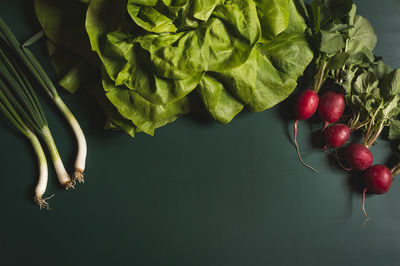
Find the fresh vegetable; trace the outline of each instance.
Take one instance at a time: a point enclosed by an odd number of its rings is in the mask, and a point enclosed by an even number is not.
[[[46,189],[48,176],[46,160],[42,149],[36,135],[40,136],[43,140],[49,152],[55,168],[60,184],[67,189],[73,187],[73,183],[64,166],[47,123],[47,121],[36,95],[28,73],[24,65],[20,63],[19,58],[15,56],[16,52],[13,46],[10,42],[10,33],[6,31],[5,24],[0,17],[0,90],[1,110],[14,126],[30,140],[38,157],[40,174],[38,184],[35,190],[35,201],[42,207],[48,207],[48,203],[43,199],[43,195]]]
[[[393,71],[381,61],[368,63],[363,69],[360,66],[354,67],[348,71],[348,75],[354,77],[344,86],[347,90],[346,100],[350,106],[351,112],[351,116],[349,124],[352,131],[360,129],[364,132],[363,142],[366,147],[370,147],[374,144],[385,127],[391,124],[400,112],[399,106],[400,102],[399,91],[400,93],[400,70]]]
[[[345,32],[348,28],[343,24],[347,17],[353,6],[353,1],[341,0],[336,5],[331,1],[315,1],[310,5],[301,0],[302,13],[309,27],[307,31],[309,35],[310,43],[314,50],[314,80],[312,88],[316,93],[318,93],[331,72],[339,71],[344,65],[349,56],[345,49],[345,45],[344,36]],[[321,98],[319,102],[318,113],[325,122],[324,130],[329,123],[336,122],[342,114],[345,106],[343,98],[333,92],[327,92]],[[297,120],[295,123],[295,136],[297,129]],[[295,137],[296,148],[299,154],[297,142]]]
[[[294,112],[296,117],[296,120],[306,120],[310,118],[316,112],[318,105],[319,101],[319,97],[317,93],[313,90],[309,89],[307,89],[302,92],[299,95],[295,104]]]
[[[33,147],[38,160],[39,175],[38,182],[35,188],[35,194],[34,199],[37,204],[42,208],[49,208],[49,204],[47,201],[48,198],[43,197],[46,191],[48,179],[48,169],[46,157],[42,147],[37,137],[23,120],[3,92],[4,86],[8,86],[0,79],[0,110],[5,116],[16,128],[19,131],[28,138],[31,143]]]
[[[294,140],[298,157],[301,163],[305,166],[316,172],[318,171],[312,167],[304,162],[301,156],[299,146],[297,141],[298,123],[299,120],[306,120],[312,117],[312,116],[316,111],[318,106],[319,100],[319,96],[314,90],[310,89],[306,89],[299,94],[295,103],[294,107],[294,111],[296,119],[294,125]]]
[[[343,113],[345,108],[345,102],[343,94],[334,92],[332,91],[328,91],[321,96],[320,102],[318,106],[318,113],[321,119],[326,122],[329,123],[333,123],[339,120]]]
[[[16,59],[21,63],[23,68],[34,78],[50,97],[69,123],[75,135],[78,145],[78,151],[75,162],[75,172],[73,178],[79,182],[83,182],[83,174],[85,167],[87,148],[86,140],[82,130],[77,120],[58,94],[57,90],[52,82],[35,57],[27,47],[38,40],[44,33],[40,33],[35,35],[21,46],[18,41],[1,18],[0,19],[0,29],[5,41],[16,57]]]
[[[365,171],[364,175],[364,179],[365,189],[363,190],[362,207],[365,215],[368,219],[368,216],[365,210],[365,196],[366,192],[376,194],[383,194],[387,192],[390,188],[393,180],[393,176],[391,170],[384,165],[378,164],[370,167]]]
[[[388,134],[388,138],[391,142],[393,149],[394,147],[394,152],[398,159],[398,161],[395,165],[391,170],[391,171],[394,177],[400,174],[400,120],[395,119],[390,125]]]
[[[348,123],[350,127],[351,131],[362,130],[364,134],[363,143],[368,148],[374,144],[385,127],[390,125],[394,118],[400,113],[399,102],[400,82],[399,84],[400,70],[393,71],[378,58],[373,55],[373,50],[377,40],[376,35],[371,25],[368,20],[355,14],[357,8],[353,5],[352,9],[348,15],[347,23],[349,27],[345,32],[344,37],[346,45],[344,50],[349,53],[349,57],[345,62],[342,69],[330,75],[345,91],[345,99],[350,111],[350,117]]]
[[[86,139],[82,130],[77,120],[68,107],[61,98],[58,93],[53,83],[32,53],[27,48],[31,43],[35,41],[36,36],[35,36],[27,41],[22,47],[24,54],[20,54],[21,58],[25,55],[29,62],[25,61],[26,65],[30,70],[33,75],[42,86],[58,108],[61,113],[62,113],[72,129],[76,139],[78,148],[74,166],[75,166],[74,180],[84,183],[84,177],[83,175],[85,168],[87,152],[87,146]],[[41,31],[40,36],[44,35]]]
[[[76,181],[83,182],[83,172],[85,167],[86,151],[86,141],[82,131],[77,121],[60,97],[55,87],[37,60],[27,47],[38,40],[44,33],[36,34],[21,47],[18,41],[2,19],[0,17],[0,110],[16,128],[30,140],[33,146],[39,162],[39,180],[35,190],[35,201],[40,207],[49,208],[49,204],[46,200],[51,197],[43,198],[47,186],[48,174],[47,161],[40,142],[37,137],[41,137],[50,154],[58,178],[61,185],[68,189],[74,186]],[[65,117],[75,133],[78,143],[79,150],[75,164],[75,174],[72,179],[66,171],[49,128],[47,120],[36,95],[34,87],[42,87]]]
[[[310,4],[303,4],[304,8],[303,12],[309,27],[308,31],[311,44],[315,52],[314,63],[314,81],[313,88],[318,92],[325,82],[327,78],[339,79],[340,73],[344,65],[349,58],[353,51],[352,47],[353,41],[349,41],[350,37],[348,33],[352,27],[351,22],[352,18],[355,14],[355,7],[352,0],[341,0],[337,1],[323,0],[316,0]]]
[[[181,115],[205,109],[212,118],[224,124],[228,123],[244,108],[257,112],[270,108],[289,96],[296,86],[298,77],[302,75],[313,56],[305,35],[306,24],[298,9],[300,1],[294,0],[273,1],[257,0],[202,1],[198,0],[172,1],[104,0],[83,1],[35,0],[35,8],[37,16],[49,41],[48,47],[56,70],[60,77],[60,84],[71,92],[80,87],[89,87],[108,117],[107,127],[121,129],[132,136],[139,131],[152,135],[156,129],[175,120]]]
[[[345,152],[345,160],[348,166],[355,170],[359,170],[361,171],[365,170],[372,165],[373,161],[373,156],[369,149],[365,146],[365,145],[357,143],[353,143],[346,147]]]
[[[336,124],[329,127],[325,130],[323,134],[325,142],[328,147],[335,148],[339,148],[343,146],[349,138],[350,136],[350,129],[347,125],[343,124]]]
[[[356,14],[356,7],[351,0],[326,1],[313,1],[311,5],[305,4],[305,18],[310,28],[309,32],[311,41],[316,52],[315,65],[314,88],[318,91],[325,81],[329,78],[339,89],[344,91],[344,95],[330,91],[323,95],[320,99],[318,110],[320,116],[327,124],[335,122],[342,116],[346,104],[350,113],[342,120],[348,123],[351,131],[361,130],[364,134],[363,139],[364,148],[358,144],[347,147],[346,160],[353,169],[364,169],[372,163],[372,155],[366,150],[375,143],[384,128],[390,124],[399,113],[400,71],[393,71],[378,58],[374,57],[373,50],[377,41],[376,35],[368,20]],[[360,155],[352,154],[354,150],[364,151]]]
[[[378,194],[382,194],[387,192],[390,188],[392,184],[393,178],[392,174],[390,169],[385,166],[385,165],[378,164],[370,167],[366,170],[364,174],[365,190],[370,193]]]
[[[383,165],[372,166],[373,158],[369,148],[376,143],[384,128],[390,126],[390,137],[400,136],[400,123],[395,120],[400,113],[400,82],[400,70],[391,70],[379,57],[375,57],[373,51],[377,41],[376,35],[368,20],[356,14],[356,7],[350,0],[330,1],[315,1],[310,5],[305,5],[305,12],[310,29],[310,37],[317,55],[315,59],[314,86],[317,91],[328,78],[340,91],[344,91],[344,100],[342,95],[338,95],[339,102],[329,100],[335,94],[329,91],[330,96],[321,96],[319,105],[318,113],[325,122],[324,138],[328,145],[335,149],[335,141],[341,138],[335,139],[336,125],[328,127],[329,123],[334,123],[340,119],[349,126],[344,130],[343,135],[346,141],[350,132],[362,131],[363,144],[354,143],[345,148],[345,160],[348,166],[355,170],[367,170],[364,175],[366,189],[363,192],[363,209],[366,216],[364,204],[366,191],[373,193],[384,193],[390,188],[392,181],[392,173],[399,174],[396,166],[391,171]],[[347,111],[346,116],[342,117],[345,104]],[[335,152],[339,165],[346,169],[341,163]],[[340,147],[345,141],[340,141],[336,144]]]

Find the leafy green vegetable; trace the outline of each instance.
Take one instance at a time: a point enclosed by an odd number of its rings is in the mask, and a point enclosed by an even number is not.
[[[399,94],[400,90],[399,82],[400,74],[400,70],[391,70],[381,61],[376,61],[362,66],[354,65],[348,70],[351,74],[346,77],[350,80],[343,87],[347,87],[346,92],[347,101],[350,106],[352,113],[349,123],[351,128],[355,130],[359,128],[363,128],[365,133],[364,138],[364,145],[371,146],[377,139],[385,126],[390,126],[394,120],[400,113],[400,98]]]
[[[371,51],[375,48],[377,41],[377,37],[369,21],[365,18],[361,16],[356,15],[353,23],[350,25],[354,26],[348,30],[348,38],[347,47],[346,51],[352,54],[356,54],[364,52],[367,47],[367,51]]]
[[[331,79],[344,90],[349,113],[348,123],[352,131],[362,129],[364,133],[364,144],[368,147],[374,144],[384,128],[390,126],[389,138],[395,138],[399,135],[397,117],[400,113],[400,70],[392,70],[372,53],[377,41],[377,38],[371,25],[367,19],[356,14],[356,7],[351,0],[332,1],[328,0],[316,0],[310,5],[304,4],[303,8],[305,16],[312,31],[309,31],[311,40],[317,53],[315,60],[316,66],[314,84],[314,89],[318,91],[326,79]]]
[[[288,26],[289,22],[289,0],[270,0],[272,1],[255,0],[257,8],[257,14],[259,18],[262,30],[262,37],[267,40],[272,39],[280,33],[286,30]]]
[[[89,1],[35,0],[35,10],[49,43],[48,47],[62,86],[73,93],[80,87],[88,87],[100,104],[109,119],[107,128],[121,128],[133,137],[136,130],[153,135],[155,129],[175,120],[181,115],[198,111],[199,106],[206,109],[212,118],[222,123],[228,123],[245,107],[253,111],[262,111],[273,106],[288,97],[297,85],[297,80],[314,56],[305,37],[306,24],[298,9],[302,2],[297,0],[209,0],[150,1],[134,0],[95,0]],[[81,40],[74,44],[68,40],[77,39]],[[99,83],[100,78],[103,86],[93,85]]]
[[[345,44],[344,37],[338,32],[331,32],[322,30],[320,31],[321,35],[321,44],[320,51],[327,54],[334,54],[339,53],[344,47],[345,49]]]
[[[371,25],[368,20],[360,16],[356,15],[356,7],[351,0],[342,0],[338,1],[326,0],[314,0],[311,5],[303,4],[304,12],[311,30],[309,32],[311,41],[317,53],[315,57],[315,66],[314,88],[317,92],[321,87],[327,78],[332,78],[338,83],[342,83],[344,75],[347,75],[345,69],[347,65],[374,62],[374,57],[372,51],[376,44],[376,36]]]
[[[400,138],[400,120],[394,120],[391,124],[389,130],[389,136],[388,136],[390,140],[399,140]]]

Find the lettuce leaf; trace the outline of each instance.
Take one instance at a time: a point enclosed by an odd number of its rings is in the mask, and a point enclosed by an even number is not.
[[[142,131],[153,136],[155,129],[175,120],[181,115],[206,109],[212,118],[224,124],[228,123],[245,108],[257,112],[270,108],[289,96],[297,85],[297,80],[314,57],[305,37],[306,25],[297,8],[298,0],[159,0],[69,0],[35,0],[35,11],[48,40],[48,48],[61,85],[69,91],[74,92],[80,87],[88,87],[108,117],[107,128],[120,128],[133,137],[135,132]]]

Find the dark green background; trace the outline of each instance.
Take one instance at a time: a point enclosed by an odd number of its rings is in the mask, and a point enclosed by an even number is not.
[[[86,133],[89,150],[85,184],[71,191],[63,191],[58,185],[52,167],[47,195],[56,194],[51,203],[54,209],[50,211],[40,210],[32,201],[37,172],[36,161],[30,144],[4,120],[0,119],[0,173],[2,182],[0,186],[1,215],[0,224],[0,265],[7,265],[211,265],[221,266],[268,265],[400,265],[400,186],[397,181],[386,195],[367,197],[366,209],[372,218],[366,226],[362,226],[364,219],[361,209],[361,196],[350,189],[348,176],[328,160],[327,155],[311,147],[310,132],[317,129],[301,123],[299,139],[305,160],[320,170],[320,174],[315,174],[299,164],[294,148],[287,134],[292,132],[292,125],[281,119],[288,110],[285,105],[258,114],[244,113],[225,126],[209,121],[198,121],[192,118],[183,118],[157,131],[155,137],[139,134],[134,140],[123,133],[103,130],[103,114],[87,92],[81,91],[75,95],[63,94],[64,99],[76,115]],[[358,0],[359,13],[367,17],[372,23],[378,36],[376,52],[393,68],[400,67],[400,0]],[[0,0],[0,14],[22,41],[39,29],[35,21],[31,0]],[[66,165],[72,169],[75,147],[73,136],[47,98],[41,92],[41,99]],[[372,149],[376,163],[385,163],[390,155],[389,145],[383,140]],[[53,71],[44,50],[36,48],[35,52],[54,78]]]

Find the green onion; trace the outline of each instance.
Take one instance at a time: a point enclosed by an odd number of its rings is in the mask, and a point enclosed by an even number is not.
[[[35,190],[35,201],[42,207],[48,207],[48,203],[42,198],[47,186],[48,172],[46,159],[41,145],[37,137],[38,136],[42,138],[47,149],[48,149],[60,183],[67,189],[73,186],[73,182],[65,169],[51,133],[45,116],[29,78],[29,73],[26,72],[26,66],[17,54],[21,50],[16,50],[14,45],[11,45],[10,38],[5,34],[10,34],[4,30],[5,23],[0,19],[0,110],[13,125],[31,141],[38,159],[40,172],[38,185]]]
[[[44,152],[40,143],[37,137],[28,127],[23,121],[16,111],[2,92],[2,88],[5,84],[0,80],[0,87],[1,85],[0,94],[0,110],[17,129],[29,139],[33,147],[38,159],[39,174],[38,183],[35,189],[35,195],[34,199],[37,204],[42,208],[49,208],[49,204],[46,200],[52,197],[44,198],[43,197],[47,187],[48,177],[48,170],[47,161]]]
[[[65,104],[59,95],[55,86],[35,57],[27,47],[37,41],[43,36],[43,31],[36,34],[28,40],[21,46],[18,41],[4,22],[0,16],[0,34],[9,47],[13,49],[16,55],[25,68],[36,80],[50,97],[69,123],[73,131],[77,141],[78,146],[78,150],[75,162],[75,172],[73,177],[73,181],[84,182],[83,173],[85,169],[87,149],[86,139],[80,126],[73,114]]]

